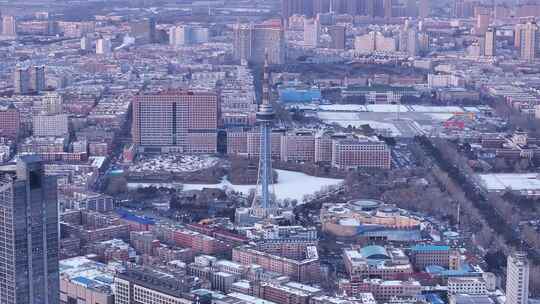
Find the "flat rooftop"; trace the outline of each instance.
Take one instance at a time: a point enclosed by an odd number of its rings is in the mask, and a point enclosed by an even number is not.
[[[495,192],[508,190],[515,191],[540,191],[540,182],[539,175],[535,173],[514,174],[510,173],[505,173],[501,174],[482,174],[478,175],[482,184],[486,190]]]

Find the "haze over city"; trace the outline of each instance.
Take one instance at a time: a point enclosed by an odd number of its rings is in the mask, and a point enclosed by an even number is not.
[[[535,304],[540,302],[540,4],[537,0],[514,1],[442,0],[0,0],[0,304]]]

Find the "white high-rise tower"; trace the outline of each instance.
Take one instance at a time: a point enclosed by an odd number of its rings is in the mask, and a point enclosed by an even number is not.
[[[523,252],[514,252],[507,257],[507,269],[506,292],[506,304],[528,304],[529,284],[529,262],[525,253]]]

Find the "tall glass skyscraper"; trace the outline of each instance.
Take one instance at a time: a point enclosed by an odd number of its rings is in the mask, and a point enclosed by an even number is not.
[[[54,304],[59,303],[58,228],[58,217],[57,184],[55,177],[44,175],[42,161],[36,156],[22,156],[16,165],[0,166],[0,302],[8,304]]]

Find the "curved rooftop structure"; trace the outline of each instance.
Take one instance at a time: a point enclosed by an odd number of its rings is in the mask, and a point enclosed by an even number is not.
[[[370,245],[372,246],[367,246],[360,249],[360,252],[363,257],[367,259],[375,259],[379,260],[386,259],[391,259],[390,255],[388,253],[384,247],[376,245]]]
[[[422,219],[415,216],[407,211],[374,199],[360,199],[348,201],[347,203],[324,203],[321,209],[320,215],[323,231],[332,235],[344,237],[367,236],[372,237],[381,236],[386,238],[399,240],[413,238],[418,240],[421,227]],[[398,237],[394,237],[394,233],[402,234]]]
[[[382,201],[375,200],[371,199],[361,199],[357,200],[352,200],[347,202],[348,207],[356,211],[371,211],[376,209],[380,206],[384,204]]]
[[[328,208],[328,211],[335,214],[345,214],[351,211],[342,204],[338,204],[333,206],[332,206]]]

